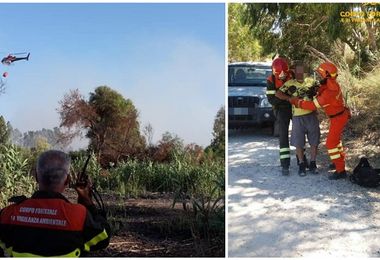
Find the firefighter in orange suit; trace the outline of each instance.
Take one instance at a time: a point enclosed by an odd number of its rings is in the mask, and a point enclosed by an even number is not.
[[[305,109],[314,110],[318,108],[322,108],[330,119],[330,125],[328,134],[326,144],[330,158],[334,164],[336,171],[328,177],[332,180],[342,179],[346,177],[345,164],[345,156],[341,140],[342,133],[347,122],[350,116],[350,111],[345,105],[341,89],[339,85],[336,81],[337,75],[337,67],[333,64],[329,62],[325,62],[318,67],[316,71],[322,78],[320,82],[321,85],[317,94],[313,101],[308,101],[297,98],[290,98],[289,102],[297,107]]]
[[[289,137],[289,126],[292,115],[292,109],[290,104],[285,100],[280,99],[277,97],[275,95],[278,89],[283,86],[284,83],[292,78],[287,61],[283,58],[280,57],[273,60],[272,65],[272,75],[267,78],[267,89],[266,94],[269,102],[272,106],[276,119],[279,125],[279,135],[280,157],[280,161],[283,175],[289,175],[290,158]]]

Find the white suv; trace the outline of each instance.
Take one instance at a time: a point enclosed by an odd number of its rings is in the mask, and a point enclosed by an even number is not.
[[[272,74],[271,67],[271,63],[259,62],[237,62],[228,64],[228,105],[229,127],[232,128],[244,126],[269,124],[267,125],[273,125],[275,121],[271,105],[268,101],[266,95],[267,77]]]

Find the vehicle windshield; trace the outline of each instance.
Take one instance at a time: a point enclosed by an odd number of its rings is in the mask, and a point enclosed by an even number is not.
[[[266,86],[266,80],[269,75],[271,75],[271,67],[263,65],[243,65],[239,66],[233,65],[235,66],[229,66],[228,73],[228,86]]]

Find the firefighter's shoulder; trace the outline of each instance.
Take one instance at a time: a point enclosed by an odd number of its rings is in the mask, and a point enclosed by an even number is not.
[[[12,203],[19,204],[26,200],[27,199],[28,199],[25,195],[22,195],[18,196],[14,196],[8,199],[8,202]]]

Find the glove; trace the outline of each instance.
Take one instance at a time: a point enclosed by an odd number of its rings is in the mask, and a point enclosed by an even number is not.
[[[289,98],[288,101],[293,105],[298,108],[299,106],[299,102],[303,99],[299,99],[298,97],[291,97],[293,98]]]
[[[318,90],[320,86],[319,84],[315,84],[309,88],[306,93],[307,97],[311,99],[315,96],[317,95],[318,91]]]
[[[94,204],[92,200],[92,183],[90,179],[86,182],[86,185],[77,185],[76,184],[75,189],[78,195],[78,203],[83,205],[86,207],[88,207]]]
[[[289,87],[287,91],[287,94],[292,95],[297,91],[297,87],[293,85]]]
[[[315,95],[316,97],[317,92],[317,88],[313,86],[314,87],[309,88],[306,92],[306,96],[310,99],[312,99]]]

